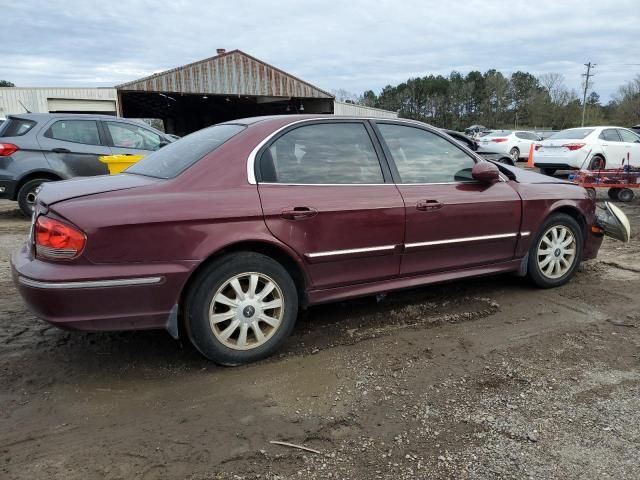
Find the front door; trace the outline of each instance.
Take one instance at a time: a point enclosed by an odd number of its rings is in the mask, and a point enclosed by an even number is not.
[[[336,121],[309,122],[290,128],[266,147],[258,159],[258,187],[266,224],[273,235],[297,252],[307,265],[314,289],[379,280],[399,275],[400,253],[404,235],[404,203],[386,168],[379,158],[380,153],[374,146],[371,127],[364,121]]]
[[[471,177],[471,170],[476,160],[456,145],[437,133],[418,126],[378,122],[377,127],[388,158],[393,160],[391,167],[406,205],[406,218],[405,251],[401,266],[401,275],[419,274],[458,269],[507,261],[513,259],[521,222],[521,199],[506,181],[490,184],[479,183]]]
[[[61,119],[52,122],[37,139],[52,169],[63,174],[68,177],[100,175],[109,173],[106,165],[99,160],[99,156],[112,155],[109,147],[105,145],[99,130],[99,123],[95,120]]]
[[[609,129],[604,129],[600,134],[599,138],[605,157],[607,168],[620,168],[624,160],[626,163],[626,155],[627,151],[625,146],[616,129],[611,128]]]

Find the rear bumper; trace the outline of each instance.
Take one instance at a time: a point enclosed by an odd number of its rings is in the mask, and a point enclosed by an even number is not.
[[[17,183],[15,180],[1,176],[0,177],[0,199],[7,199],[11,200],[15,199]]]
[[[195,265],[190,261],[177,264],[87,265],[76,265],[41,261],[32,257],[26,245],[11,257],[12,273],[15,285],[30,310],[38,317],[60,328],[89,331],[101,331],[155,329],[167,328],[172,308],[177,303],[182,288],[190,272]]]
[[[579,168],[572,165],[566,163],[550,162],[546,162],[535,160],[533,165],[538,168],[552,168],[560,170],[573,170]]]

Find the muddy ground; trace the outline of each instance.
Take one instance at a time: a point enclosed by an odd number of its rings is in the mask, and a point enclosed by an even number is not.
[[[221,479],[429,478],[640,479],[640,236],[636,232],[628,245],[606,240],[597,260],[586,263],[571,283],[556,290],[535,290],[524,280],[509,276],[466,281],[392,294],[381,300],[369,298],[313,308],[302,314],[294,334],[279,356],[260,363],[233,369],[216,367],[162,332],[87,334],[62,332],[33,317],[23,305],[11,281],[7,258],[26,236],[28,222],[18,214],[13,203],[0,202],[0,479]],[[640,229],[639,200],[622,205],[636,230]],[[318,450],[314,453],[272,444],[276,439]]]

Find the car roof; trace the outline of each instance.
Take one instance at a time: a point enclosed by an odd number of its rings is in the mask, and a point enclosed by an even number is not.
[[[408,123],[436,128],[424,122],[410,119],[400,118],[391,118],[368,116],[355,116],[327,114],[293,114],[289,115],[272,115],[256,117],[250,117],[230,120],[217,125],[228,124],[253,125],[251,124],[274,122],[281,123],[286,120],[284,123],[288,124],[295,123],[307,120],[309,121],[316,120],[349,120],[360,121],[369,120],[389,122]]]

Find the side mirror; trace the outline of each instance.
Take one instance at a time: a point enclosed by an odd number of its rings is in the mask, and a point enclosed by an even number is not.
[[[482,161],[477,163],[473,166],[471,174],[474,179],[480,182],[490,184],[494,183],[498,181],[500,177],[499,173],[499,169],[492,163],[486,161]]]

